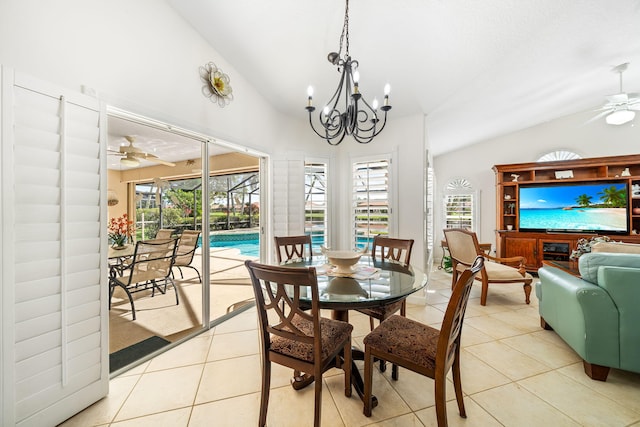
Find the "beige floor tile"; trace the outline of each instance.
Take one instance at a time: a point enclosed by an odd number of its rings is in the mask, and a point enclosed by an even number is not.
[[[464,401],[467,418],[460,417],[456,400],[447,402],[447,419],[449,427],[499,427],[502,425],[481,407],[466,395]],[[425,427],[437,427],[437,422],[435,406],[416,412],[416,414]]]
[[[437,309],[432,306],[425,306],[427,307],[415,308],[408,308],[406,316],[409,318],[428,325],[440,324],[444,317],[444,312]]]
[[[505,323],[496,317],[485,315],[486,316],[465,317],[465,324],[469,325],[490,336],[496,339],[500,339],[527,333],[527,331],[519,328],[508,323]]]
[[[527,334],[503,339],[499,341],[521,352],[554,369],[573,364],[581,360],[579,356],[572,350],[568,347],[561,347],[543,339],[534,334]]]
[[[611,369],[606,382],[592,380],[584,372],[582,361],[556,371],[587,387],[603,395],[625,407],[634,411],[640,415],[640,373],[636,373],[614,369]]]
[[[640,419],[640,414],[606,397],[594,392],[588,387],[565,376],[552,373],[546,373],[518,381],[520,385],[554,406],[580,424],[591,426],[600,425],[625,426]]]
[[[215,334],[211,344],[209,354],[207,358],[207,362],[218,360],[258,354],[260,350],[259,335],[257,330],[250,330],[224,334]]]
[[[197,336],[175,347],[151,360],[148,367],[145,372],[148,372],[178,367],[204,363],[207,358],[212,339],[212,336]]]
[[[576,427],[580,425],[546,402],[516,383],[512,383],[472,395],[472,399],[501,424],[507,427],[530,427],[551,426],[555,427],[568,426]]]
[[[218,325],[214,329],[214,335],[219,334],[231,333],[234,332],[252,330],[257,330],[258,326],[257,312],[255,308],[251,308]]]
[[[379,374],[376,369],[373,376],[373,393],[377,398],[380,404],[375,408],[373,408],[371,417],[365,417],[363,414],[363,403],[354,390],[350,398],[344,397],[344,386],[343,379],[337,376],[326,378],[326,382],[328,385],[336,405],[346,426],[354,427],[358,427],[385,420],[398,416],[410,413],[410,409],[400,396],[383,376]]]
[[[109,395],[90,406],[86,409],[60,425],[62,427],[81,427],[107,424],[112,421],[140,378],[140,375],[131,375],[127,376],[123,376],[112,379],[109,384]]]
[[[410,413],[379,422],[375,422],[366,426],[367,427],[424,427],[423,423],[420,420],[414,413]]]
[[[153,372],[143,374],[114,420],[119,421],[169,410],[192,406],[202,373],[203,365],[194,365],[185,367]]]
[[[511,382],[510,379],[475,356],[464,349],[461,352],[461,373],[462,389],[465,394],[472,394]],[[448,374],[451,378],[451,373]]]
[[[531,313],[525,309],[518,309],[520,310],[507,311],[493,314],[489,316],[511,326],[528,333],[533,332],[537,332],[540,328],[539,317],[532,317],[527,313]]]
[[[494,338],[482,332],[470,325],[465,322],[462,329],[461,338],[461,342],[462,348],[467,346],[474,345],[487,342],[495,340]],[[439,329],[440,325],[437,326]]]
[[[259,416],[260,393],[253,393],[236,397],[198,405],[194,405],[188,427],[211,427],[209,426],[225,427],[256,426]]]
[[[399,371],[399,379],[395,381],[391,379],[391,368],[389,366],[383,375],[400,396],[408,405],[412,411],[415,411],[435,405],[434,392],[435,382],[430,378],[400,367]],[[455,399],[455,393],[453,383],[448,380],[446,386],[446,396],[447,400]]]
[[[188,427],[189,418],[191,413],[191,407],[188,407],[175,410],[162,412],[160,413],[141,417],[119,422],[111,423],[112,427]]]
[[[267,423],[269,426],[288,427],[313,427],[314,410],[315,384],[313,384],[302,390],[295,390],[289,386],[280,387],[271,390],[267,415]],[[345,424],[336,406],[336,400],[343,399],[349,399],[344,394],[344,385],[343,378],[332,377],[339,383],[342,384],[341,393],[336,396],[331,393],[326,381],[323,384],[321,418],[321,425],[327,427],[344,427]]]
[[[467,347],[466,350],[498,371],[512,380],[517,380],[548,371],[552,369],[537,360],[498,341],[491,342]]]
[[[258,355],[255,355],[210,362],[205,365],[202,377],[195,400],[195,404],[200,404],[250,393],[255,393],[260,391],[261,379],[261,370],[260,359]]]

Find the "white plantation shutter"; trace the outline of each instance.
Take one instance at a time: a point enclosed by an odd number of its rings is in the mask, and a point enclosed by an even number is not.
[[[352,243],[357,246],[363,246],[378,233],[387,237],[389,233],[391,210],[390,159],[381,158],[371,161],[353,162],[352,167],[352,200],[353,238]]]
[[[97,100],[61,90],[3,69],[2,152],[2,306],[2,425],[55,425],[107,394],[108,386],[108,346],[106,300],[108,291],[106,257],[102,252],[106,245],[106,209],[101,201],[106,195],[104,161],[101,148],[101,126],[103,114]]]
[[[273,230],[274,236],[300,235],[304,234],[304,226],[305,206],[304,202],[305,188],[305,169],[303,160],[273,160]]]

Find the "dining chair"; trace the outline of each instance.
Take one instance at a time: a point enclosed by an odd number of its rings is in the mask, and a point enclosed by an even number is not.
[[[371,416],[372,406],[373,358],[383,359],[435,380],[435,400],[437,423],[439,427],[447,427],[446,402],[446,375],[452,369],[454,388],[460,416],[466,419],[460,375],[460,348],[461,332],[468,300],[474,278],[484,265],[483,256],[477,256],[471,266],[460,275],[449,301],[440,330],[401,316],[393,315],[384,321],[373,331],[364,338],[365,352],[364,391],[364,416]]]
[[[259,426],[266,426],[272,362],[315,376],[314,426],[319,427],[321,418],[322,374],[333,366],[340,367],[344,370],[345,397],[351,396],[351,333],[354,327],[346,322],[320,317],[319,293],[315,268],[292,268],[264,265],[247,259],[245,264],[249,272],[255,296],[259,322],[262,353],[262,379]],[[300,297],[311,295],[311,311],[305,311],[301,308]],[[343,359],[338,359],[342,353]]]
[[[451,258],[452,264],[452,287],[456,282],[459,275],[474,262],[476,256],[481,255],[489,262],[485,262],[480,275],[476,277],[482,284],[480,304],[486,306],[489,283],[500,284],[523,283],[526,304],[530,303],[531,284],[534,278],[525,271],[526,258],[519,256],[504,258],[494,257],[485,253],[479,245],[476,233],[465,229],[457,228],[443,230]]]
[[[312,258],[312,243],[310,235],[301,235],[297,236],[288,236],[274,237],[277,261],[280,264],[284,262],[297,259]]]
[[[414,243],[414,239],[403,239],[375,236],[372,245],[371,256],[374,261],[396,262],[404,266],[408,266],[411,258],[412,247]],[[406,298],[400,300],[384,305],[376,307],[359,309],[357,311],[369,316],[370,325],[370,329],[374,330],[374,318],[381,322],[393,314],[399,311],[402,316],[406,316]],[[398,377],[397,366],[392,366],[392,375],[395,380]],[[386,363],[382,360],[380,362],[380,369],[383,373],[386,369]]]
[[[191,265],[198,245],[198,240],[201,233],[196,230],[184,230],[179,238],[176,256],[173,267],[178,268],[182,280],[184,278],[182,268],[190,268],[196,271],[200,283],[202,283],[202,279],[199,271],[195,266]]]
[[[176,297],[176,305],[179,304],[178,291],[171,276],[171,272],[177,248],[177,239],[167,239],[169,240],[138,241],[130,262],[117,274],[110,274],[110,288],[109,309],[111,309],[111,301],[116,287],[122,288],[127,295],[131,305],[133,320],[136,320],[135,307],[132,295],[134,293],[151,290],[151,296],[155,295],[156,290],[164,294],[169,283],[173,286]]]

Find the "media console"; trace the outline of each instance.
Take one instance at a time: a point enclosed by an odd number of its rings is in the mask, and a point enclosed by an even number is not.
[[[527,260],[526,267],[528,271],[535,271],[542,266],[543,260],[566,261],[580,238],[607,235],[613,240],[636,243],[640,243],[640,207],[640,155],[628,155],[560,161],[497,165],[493,167],[496,177],[496,252],[499,257],[524,256]],[[574,183],[578,184],[600,183],[613,181],[627,185],[627,226],[628,232],[619,232],[595,231],[585,232],[575,231],[567,232],[538,230],[534,231],[520,230],[520,186],[533,186],[540,187]]]

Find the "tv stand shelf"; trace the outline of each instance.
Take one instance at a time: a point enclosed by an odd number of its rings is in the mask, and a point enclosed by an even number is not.
[[[613,240],[640,243],[640,204],[640,154],[560,161],[523,163],[503,165],[497,165],[493,167],[496,177],[496,229],[497,239],[496,252],[499,257],[523,256],[527,258],[526,269],[533,271],[542,266],[542,260],[555,260],[566,261],[580,238],[588,238],[598,235],[609,235]],[[613,181],[626,184],[629,190],[628,199],[628,234],[609,234],[603,231],[597,234],[573,232],[560,232],[528,231],[520,230],[519,206],[520,186],[524,184],[549,185],[564,183],[596,183],[606,181]]]

